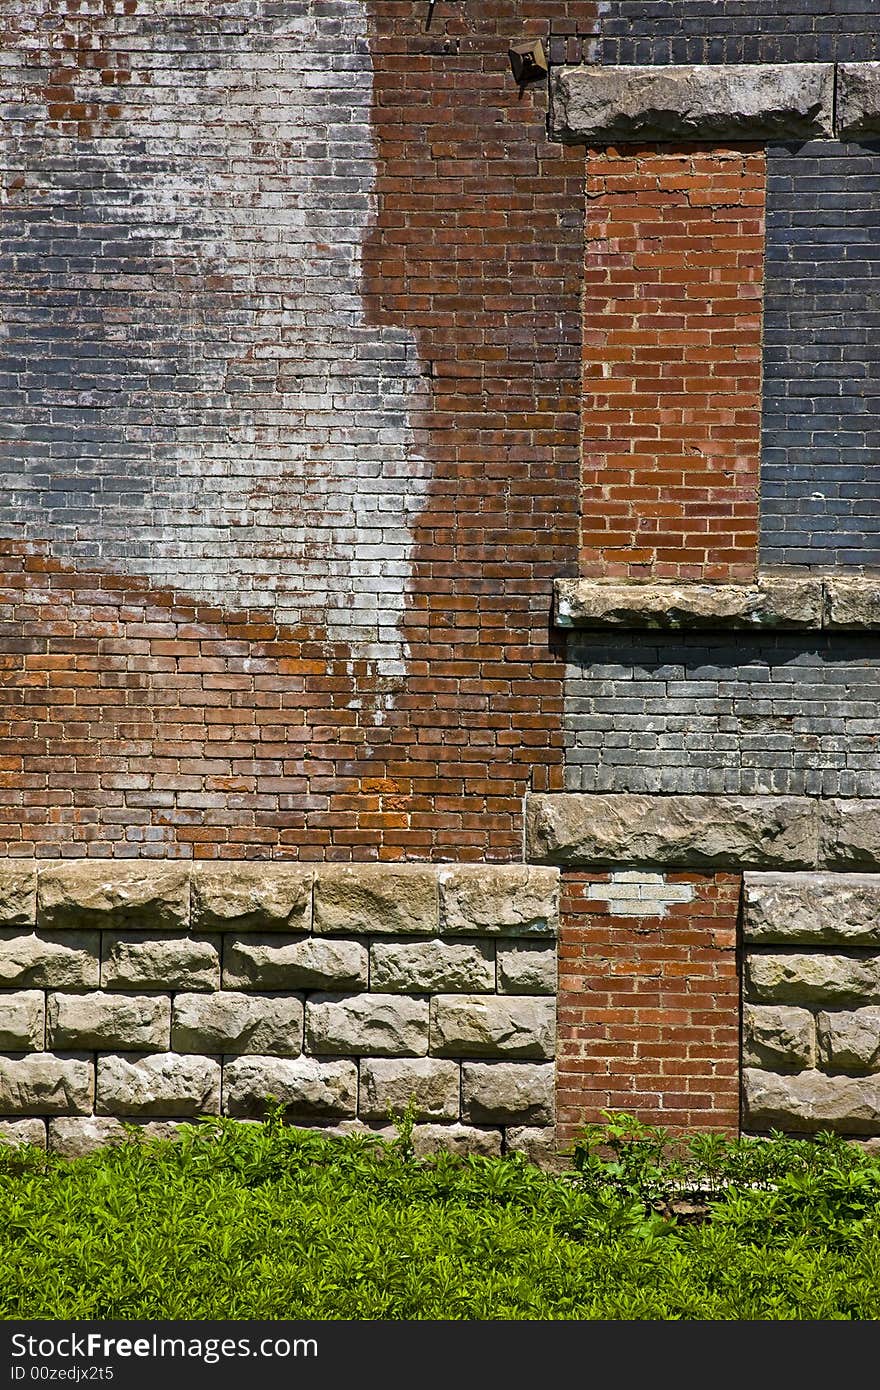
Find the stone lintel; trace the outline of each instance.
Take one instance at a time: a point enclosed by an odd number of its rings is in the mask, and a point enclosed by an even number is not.
[[[531,793],[526,802],[526,860],[568,867],[661,868],[781,871],[746,876],[747,916],[754,939],[781,940],[844,940],[863,935],[865,944],[880,937],[874,916],[880,901],[880,821],[880,799],[849,799],[778,795],[657,795],[621,793]],[[798,874],[783,871],[817,870],[837,872]]]
[[[818,860],[819,809],[816,799],[795,796],[663,795],[557,793],[529,795],[526,806],[526,850],[529,860],[568,866],[627,866],[643,865],[736,871],[746,868],[813,868]]]
[[[836,98],[835,122],[838,139],[849,140],[880,136],[880,62],[838,63]]]
[[[821,578],[766,575],[751,583],[652,582],[582,578],[557,580],[555,584],[555,623],[562,628],[749,629],[817,629],[823,626],[823,584]]]
[[[795,64],[598,66],[563,67],[550,72],[551,133],[562,141],[598,145],[643,142],[810,139],[834,134],[834,65],[829,63],[799,63]]]
[[[825,599],[823,625],[830,629],[855,630],[868,630],[880,628],[880,577],[874,575],[852,574],[848,575],[829,575],[824,578]],[[876,65],[880,70],[880,62]]]

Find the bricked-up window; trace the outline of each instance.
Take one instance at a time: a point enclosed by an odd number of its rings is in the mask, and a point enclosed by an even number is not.
[[[587,165],[581,562],[582,574],[683,579],[748,580],[754,575],[757,558],[761,377],[761,312],[764,242],[765,159],[762,146],[716,148],[651,144],[590,151]]]
[[[880,145],[821,141],[799,147],[771,147],[768,151],[763,427],[761,483],[761,558],[770,564],[880,565],[880,214]]]
[[[760,561],[765,565],[876,566],[880,563],[880,479],[875,461],[880,443],[880,219],[876,213],[880,182],[880,144],[843,144],[828,140],[767,147],[766,265],[761,462]],[[875,0],[677,0],[609,0],[602,8],[595,57],[600,64],[869,62],[880,60],[880,24]]]

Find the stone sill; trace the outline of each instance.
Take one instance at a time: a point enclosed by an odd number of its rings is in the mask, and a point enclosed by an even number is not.
[[[555,580],[554,623],[562,629],[585,629],[822,630],[864,631],[880,629],[880,576],[787,576],[766,574],[751,584],[652,582],[579,578]]]
[[[613,66],[586,65],[556,68],[550,74],[551,134],[561,141],[597,145],[643,142],[710,141],[785,141],[821,138],[862,139],[880,135],[880,63],[791,63],[787,64]]]

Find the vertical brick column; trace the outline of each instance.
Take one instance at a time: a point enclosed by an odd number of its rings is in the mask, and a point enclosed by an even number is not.
[[[752,578],[756,567],[760,454],[761,338],[765,181],[765,156],[757,148],[629,147],[590,154],[587,179],[581,573],[652,578],[727,580]]]
[[[589,872],[564,876],[559,959],[557,1106],[559,1144],[568,1144],[581,1124],[599,1119],[604,1109],[628,1111],[646,1122],[681,1129],[736,1131],[739,1117],[739,1000],[736,941],[741,878],[732,874]]]

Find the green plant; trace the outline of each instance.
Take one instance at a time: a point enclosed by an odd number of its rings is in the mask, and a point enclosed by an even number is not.
[[[413,1140],[413,1132],[418,1114],[418,1104],[415,1096],[411,1095],[403,1112],[398,1114],[390,1105],[387,1114],[396,1131],[396,1137],[392,1144],[392,1149],[404,1161],[411,1161],[415,1155],[415,1150]]]
[[[583,1126],[573,1150],[573,1163],[585,1188],[593,1192],[608,1190],[636,1198],[645,1204],[665,1189],[673,1178],[684,1171],[671,1154],[672,1140],[665,1128],[646,1126],[634,1116],[625,1112],[604,1111],[605,1123]]]
[[[71,1162],[42,1152],[0,1148],[0,1317],[21,1319],[610,1319],[778,1319],[875,1318],[880,1304],[880,1165],[855,1147],[828,1136],[817,1140],[677,1141],[613,1115],[607,1145],[584,1146],[600,1162],[561,1176],[546,1175],[516,1156],[498,1159],[411,1155],[412,1128],[404,1112],[396,1142],[365,1135],[341,1138],[290,1126],[276,1107],[261,1126],[216,1119],[187,1126],[175,1141],[146,1141],[137,1129],[120,1145]],[[708,1219],[691,1227],[659,1216],[641,1194],[673,1181],[710,1175],[715,1187]]]

